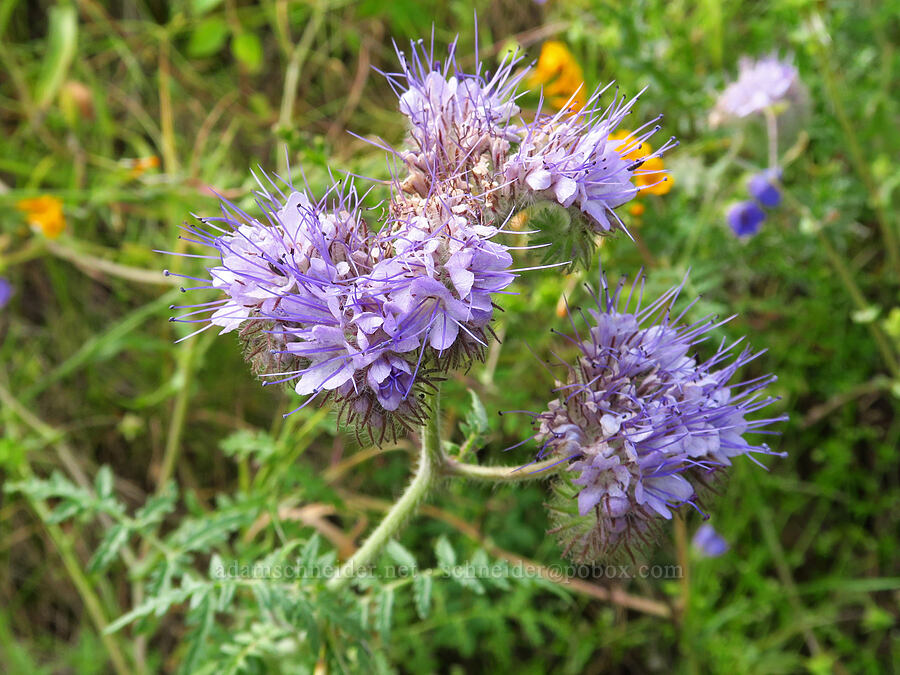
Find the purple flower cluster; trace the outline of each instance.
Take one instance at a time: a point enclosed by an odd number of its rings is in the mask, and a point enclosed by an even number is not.
[[[768,169],[752,176],[747,185],[751,199],[732,204],[726,215],[726,219],[734,234],[739,237],[748,237],[756,234],[759,230],[766,218],[763,208],[770,209],[777,207],[781,201],[781,193],[779,187],[781,173],[780,169]]]
[[[550,200],[572,210],[588,230],[601,234],[625,227],[613,210],[634,198],[639,190],[634,180],[645,160],[661,155],[676,144],[671,138],[655,152],[637,161],[626,156],[658,130],[658,117],[644,125],[627,140],[610,138],[638,100],[615,94],[612,102],[604,108],[599,101],[609,86],[596,90],[581,110],[573,114],[569,108],[551,115],[539,111],[531,122],[521,120],[516,102],[518,86],[528,70],[513,71],[519,60],[513,55],[504,59],[494,74],[486,73],[480,63],[472,75],[460,71],[455,61],[455,43],[443,64],[435,58],[433,44],[428,51],[421,43],[412,43],[410,58],[398,51],[402,71],[386,75],[400,97],[400,108],[410,121],[410,148],[396,153],[409,169],[409,175],[399,183],[394,205],[412,214],[421,210],[420,204],[398,206],[407,196],[444,201],[454,213],[463,213],[482,226],[501,223],[508,215],[538,200]]]
[[[745,57],[740,60],[738,78],[720,94],[710,118],[714,126],[729,119],[742,118],[762,112],[780,103],[789,103],[797,100],[802,94],[802,89],[797,68],[773,55],[756,60]]]
[[[641,163],[625,159],[623,143],[608,138],[635,102],[618,98],[605,110],[598,109],[599,90],[582,114],[540,115],[530,124],[520,119],[516,90],[528,69],[516,71],[517,58],[505,58],[493,74],[478,65],[472,74],[459,70],[454,42],[442,64],[421,42],[412,44],[409,56],[398,50],[400,72],[385,74],[399,98],[399,108],[409,121],[409,137],[401,150],[384,147],[403,162],[407,174],[394,176],[390,203],[377,232],[369,229],[354,186],[335,186],[318,202],[304,190],[259,186],[257,218],[223,200],[221,214],[188,228],[188,240],[214,248],[215,262],[203,286],[224,293],[222,301],[182,307],[191,311],[176,320],[220,327],[222,333],[237,331],[246,344],[248,358],[262,376],[273,382],[291,381],[299,396],[332,398],[351,421],[360,421],[377,436],[420,422],[425,411],[419,395],[432,386],[432,374],[467,365],[484,354],[496,300],[514,280],[509,247],[494,240],[514,212],[537,199],[552,199],[584,216],[587,228],[606,233],[617,225],[612,209],[636,195],[633,179]],[[638,132],[642,140],[654,131]]]
[[[592,229],[601,234],[625,227],[613,209],[633,199],[639,193],[633,179],[647,159],[661,155],[677,143],[672,137],[659,150],[636,161],[626,157],[659,130],[658,118],[647,123],[627,139],[610,139],[637,101],[637,97],[629,100],[616,94],[612,103],[605,109],[599,108],[599,99],[606,88],[596,91],[582,110],[574,114],[567,108],[553,115],[538,115],[532,124],[526,127],[524,138],[503,169],[515,192],[532,198],[553,200],[565,207],[576,206],[587,218]]]
[[[493,315],[492,296],[512,282],[513,274],[505,271],[512,261],[505,249],[468,231],[462,222],[442,234],[415,227],[423,223],[409,222],[373,235],[366,225],[353,184],[343,190],[333,189],[325,199],[314,203],[304,191],[291,189],[286,195],[263,188],[256,200],[265,218],[256,219],[230,203],[223,203],[220,217],[206,218],[189,229],[188,240],[215,248],[221,263],[209,269],[208,287],[224,292],[225,298],[217,302],[178,307],[193,310],[177,320],[220,327],[223,334],[238,329],[249,345],[250,355],[263,363],[260,374],[275,381],[295,381],[294,388],[299,395],[332,397],[351,421],[359,419],[380,438],[401,426],[421,421],[423,410],[418,394],[431,385],[425,374],[445,367],[444,355],[455,350],[469,352],[485,342],[483,331]]]
[[[580,560],[591,560],[630,550],[648,540],[658,523],[672,518],[671,510],[687,503],[696,506],[702,487],[740,455],[775,454],[764,444],[754,444],[743,437],[749,432],[766,433],[760,430],[782,417],[752,420],[747,418],[773,401],[761,391],[776,378],[768,376],[732,384],[736,371],[757,356],[747,349],[735,355],[736,342],[728,347],[723,341],[710,359],[700,361],[692,349],[723,323],[709,318],[690,324],[680,324],[684,312],[673,319],[673,307],[682,287],[675,287],[651,304],[642,307],[643,280],[638,280],[624,303],[619,303],[624,281],[611,293],[603,280],[603,295],[585,317],[588,333],[571,338],[578,352],[577,361],[567,365],[569,380],[558,388],[559,395],[537,419],[537,439],[542,442],[541,457],[550,455],[568,463],[566,477],[558,484],[557,531],[568,555]],[[637,295],[634,309],[629,309],[633,295]]]

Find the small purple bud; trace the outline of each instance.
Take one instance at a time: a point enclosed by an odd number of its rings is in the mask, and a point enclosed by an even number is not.
[[[722,555],[729,550],[729,546],[726,540],[717,533],[715,529],[708,523],[700,526],[693,537],[692,543],[695,549],[704,557],[717,557]]]
[[[775,169],[769,169],[753,176],[749,181],[747,186],[750,194],[755,199],[764,207],[769,208],[775,208],[781,203],[781,193],[777,186],[777,182],[779,178],[779,172]]]
[[[13,287],[7,279],[0,277],[0,309],[6,306],[11,298],[13,293]]]
[[[727,216],[727,220],[729,225],[734,232],[736,236],[741,237],[751,236],[757,233],[766,216],[764,212],[756,202],[748,200],[733,205],[728,211]]]

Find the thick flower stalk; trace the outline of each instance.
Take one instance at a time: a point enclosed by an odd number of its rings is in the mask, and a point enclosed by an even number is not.
[[[624,303],[620,300],[625,280],[611,293],[605,284],[596,306],[585,314],[586,332],[569,338],[577,349],[577,359],[567,366],[568,378],[547,410],[536,416],[538,440],[543,444],[538,458],[554,457],[567,464],[566,478],[557,483],[552,508],[556,522],[555,530],[568,555],[578,560],[594,560],[625,552],[648,542],[660,523],[672,518],[672,510],[686,504],[697,507],[703,491],[741,455],[774,454],[767,446],[745,439],[747,433],[763,433],[766,426],[783,417],[755,419],[751,416],[774,401],[761,391],[776,378],[769,376],[733,383],[736,371],[757,356],[748,349],[736,353],[737,343],[727,346],[723,342],[709,359],[701,360],[693,350],[723,323],[710,318],[686,325],[671,314],[682,286],[671,289],[656,301],[642,307],[642,280],[638,279]]]

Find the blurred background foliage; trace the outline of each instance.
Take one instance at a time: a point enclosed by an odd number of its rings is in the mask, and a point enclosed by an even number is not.
[[[405,133],[394,95],[377,71],[394,68],[393,43],[431,35],[442,46],[459,34],[462,64],[472,66],[476,8],[481,55],[488,65],[517,44],[531,61],[549,38],[564,42],[576,57],[589,88],[613,80],[630,95],[647,86],[634,117],[640,121],[664,112],[661,136],[677,135],[682,145],[664,158],[676,181],[669,195],[646,197],[643,215],[623,214],[639,245],[620,237],[601,248],[602,266],[611,277],[647,269],[651,295],[691,273],[688,292],[703,295],[691,316],[739,314],[719,332],[768,350],[747,375],[776,372],[779,409],[792,417],[772,444],[790,456],[763,469],[742,460],[711,508],[712,522],[732,548],[721,558],[701,559],[684,545],[702,518],[686,512],[683,532],[668,531],[650,561],[684,566],[683,580],[583,579],[581,586],[435,582],[429,613],[421,610],[422,594],[374,592],[375,621],[342,628],[369,651],[375,667],[403,672],[742,672],[885,672],[900,662],[900,472],[898,468],[898,278],[885,249],[885,229],[897,233],[899,4],[886,2],[548,1],[317,0],[47,1],[0,0],[0,271],[14,291],[0,316],[2,414],[0,530],[0,670],[11,673],[192,672],[306,672],[317,666],[354,673],[365,661],[325,626],[317,649],[287,640],[264,592],[240,588],[214,605],[172,593],[216,560],[254,560],[312,542],[345,557],[408,480],[413,440],[373,451],[336,430],[332,414],[310,408],[282,419],[297,403],[293,394],[253,381],[232,336],[203,335],[173,346],[187,332],[165,320],[181,295],[158,270],[203,271],[196,261],[155,252],[191,250],[177,238],[182,220],[217,210],[213,189],[252,210],[253,169],[286,173],[321,193],[332,169],[382,179],[390,176],[384,153],[356,136],[399,143]],[[505,342],[491,349],[486,365],[452,377],[445,390],[446,437],[458,443],[473,389],[489,412],[482,463],[525,463],[532,447],[502,451],[530,434],[527,416],[494,412],[543,408],[553,382],[537,361],[564,347],[547,329],[566,329],[563,295],[575,306],[589,298],[581,282],[596,282],[597,264],[587,274],[531,273],[519,279],[495,327]],[[706,117],[716,94],[733,76],[740,54],[792,57],[809,92],[808,109],[781,138],[788,206],[773,213],[758,236],[742,242],[732,236],[722,215],[729,201],[743,197],[745,179],[766,160],[759,128],[710,130]],[[560,563],[558,545],[546,534],[545,485],[493,488],[460,482],[439,495],[402,536],[402,547],[423,565],[443,569],[448,555]],[[102,628],[156,594],[169,599],[136,623],[108,634]],[[609,587],[651,600],[650,612],[607,601]],[[29,213],[19,202],[38,196],[58,200]]]

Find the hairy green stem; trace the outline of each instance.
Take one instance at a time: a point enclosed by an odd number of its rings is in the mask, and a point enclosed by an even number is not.
[[[435,394],[432,400],[431,411],[422,430],[422,443],[417,472],[413,480],[398,501],[394,504],[381,522],[361,546],[329,581],[327,585],[330,590],[339,590],[347,586],[358,573],[368,567],[391,538],[396,535],[435,486],[441,475],[440,468],[442,461],[439,425],[439,394]]]
[[[457,461],[444,455],[441,447],[439,393],[432,398],[430,413],[422,429],[422,441],[417,472],[407,489],[393,505],[380,523],[359,548],[327,583],[330,590],[341,590],[370,565],[388,542],[393,538],[416,512],[421,504],[443,477],[453,476],[489,482],[509,483],[543,479],[551,476],[566,465],[557,458],[553,458],[521,467],[499,466],[481,466]]]
[[[446,458],[441,467],[442,472],[448,475],[488,482],[497,482],[510,483],[549,478],[567,465],[565,461],[555,458],[519,467],[503,466],[484,466],[466,463]]]

